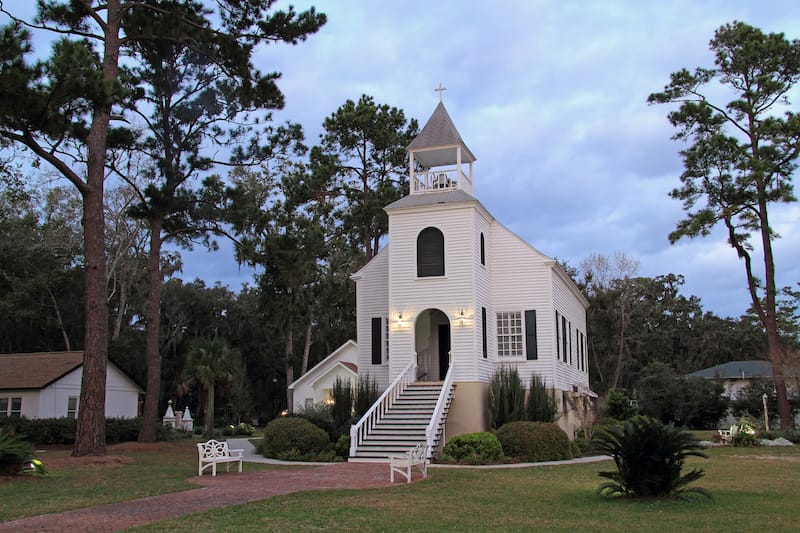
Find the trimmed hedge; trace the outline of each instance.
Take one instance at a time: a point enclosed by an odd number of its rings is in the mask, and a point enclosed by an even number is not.
[[[494,434],[487,432],[474,433],[464,434],[453,437],[445,446],[443,450],[442,457],[442,461],[470,464],[484,464],[496,462],[502,460],[504,456],[501,444]]]
[[[497,431],[497,438],[502,446],[503,450],[507,456],[517,458],[523,462],[537,462],[569,459],[573,457],[571,444],[565,432],[555,424],[548,423],[517,421],[506,424]]]
[[[330,445],[330,440],[326,431],[316,426],[308,420],[299,417],[276,418],[266,426],[264,431],[263,452],[265,457],[274,458],[281,460],[292,460],[296,461],[313,460],[319,458]]]
[[[36,444],[74,444],[75,440],[77,420],[70,418],[30,419],[23,417],[5,417],[0,420],[0,427],[7,427],[12,429],[17,433],[26,435],[28,440]],[[112,444],[137,440],[142,424],[142,418],[108,418],[106,422],[106,444]],[[156,432],[157,440],[162,441],[172,440],[177,433],[163,426],[159,425]]]

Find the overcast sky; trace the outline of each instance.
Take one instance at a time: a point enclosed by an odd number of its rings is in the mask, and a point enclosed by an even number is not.
[[[441,82],[445,86],[444,103],[460,134],[476,157],[474,194],[502,224],[543,252],[577,267],[588,254],[621,251],[641,261],[640,275],[683,274],[687,280],[683,293],[700,296],[705,309],[723,316],[740,316],[749,304],[743,267],[720,231],[711,237],[669,244],[667,236],[683,213],[680,202],[668,198],[669,190],[679,185],[681,144],[670,139],[674,132],[666,119],[669,106],[647,106],[647,95],[663,88],[672,72],[684,67],[714,66],[708,43],[717,27],[737,19],[770,32],[784,32],[789,38],[800,38],[800,7],[796,0],[608,1],[337,0],[293,3],[299,11],[313,5],[328,15],[328,24],[299,46],[271,45],[260,51],[254,62],[263,71],[279,71],[283,75],[279,84],[286,97],[286,107],[275,118],[302,123],[309,145],[317,142],[323,120],[346,101],[367,94],[425,123],[440,98],[433,89]],[[796,204],[772,211],[772,222],[782,237],[775,245],[779,286],[800,282],[800,207]],[[184,279],[201,277],[210,283],[218,280],[235,290],[251,276],[237,267],[229,246],[215,253],[184,253]],[[790,95],[794,110],[800,102],[800,89]],[[286,8],[290,3],[281,0],[275,7]]]
[[[472,1],[341,1],[294,4],[300,11],[313,4],[329,18],[322,30],[297,47],[269,46],[256,60],[260,69],[282,71],[281,87],[287,97],[286,109],[276,117],[302,123],[310,143],[317,142],[323,120],[348,99],[356,100],[365,93],[425,123],[438,101],[437,84],[445,85],[444,103],[463,138],[476,157],[474,194],[498,220],[542,252],[577,267],[588,254],[621,251],[641,261],[640,275],[683,274],[687,281],[682,293],[700,296],[705,309],[723,316],[740,316],[749,305],[743,268],[721,231],[710,237],[669,244],[667,237],[683,214],[680,202],[668,198],[669,191],[679,185],[681,144],[670,139],[674,132],[666,119],[669,106],[647,106],[647,95],[663,88],[674,70],[714,65],[707,43],[721,25],[738,19],[768,32],[784,32],[789,38],[800,38],[800,8],[796,1],[672,1],[668,2]],[[773,224],[782,236],[775,246],[780,286],[800,282],[800,207],[796,204],[772,212]],[[247,275],[239,272],[229,253],[217,252],[204,261],[187,254],[184,276],[220,280],[236,289]],[[799,90],[792,92],[794,110],[800,102]]]

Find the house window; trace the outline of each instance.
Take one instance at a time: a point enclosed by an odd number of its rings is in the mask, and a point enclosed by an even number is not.
[[[4,398],[0,398],[0,417],[5,416],[21,416],[21,397],[8,397]]]
[[[389,357],[389,322],[388,317],[384,317],[384,349],[385,359],[388,363]]]
[[[482,307],[482,353],[484,359],[488,358],[488,346],[487,339],[488,335],[487,328],[487,311],[485,307]]]
[[[424,277],[444,276],[445,269],[444,260],[444,237],[441,231],[434,227],[429,227],[424,229],[419,233],[417,241],[417,277]]]
[[[305,409],[309,409],[313,408],[313,404],[314,404],[313,398],[305,398],[304,405]]]
[[[573,366],[573,343],[572,326],[570,321],[568,325],[569,345],[569,364]]]
[[[519,357],[523,355],[523,343],[522,314],[518,311],[502,312],[497,314],[497,321],[498,357]]]
[[[485,265],[486,264],[485,259],[485,238],[483,233],[481,233],[480,236],[480,257],[481,265]]]
[[[67,404],[67,412],[66,417],[74,419],[77,417],[78,405],[78,396],[69,396]]]
[[[562,351],[563,361],[567,363],[568,357],[567,351],[568,349],[567,324],[567,319],[562,314],[561,319],[561,329]]]

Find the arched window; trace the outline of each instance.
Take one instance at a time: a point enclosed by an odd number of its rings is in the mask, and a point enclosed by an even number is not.
[[[429,227],[424,229],[419,233],[417,241],[417,276],[421,277],[444,276],[444,237],[441,231],[434,227]]]
[[[485,259],[485,240],[484,235],[481,231],[480,238],[480,257],[481,265],[485,265],[486,264]]]

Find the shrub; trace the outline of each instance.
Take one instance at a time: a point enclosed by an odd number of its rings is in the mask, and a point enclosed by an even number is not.
[[[572,448],[569,440],[565,432],[555,424],[535,422],[518,421],[506,424],[497,431],[497,437],[506,456],[517,458],[524,462],[536,462],[568,459],[572,457],[571,452]]]
[[[501,367],[494,375],[489,389],[488,404],[491,426],[494,428],[498,428],[510,422],[520,421],[525,419],[525,397],[523,385],[516,368]]]
[[[330,443],[327,433],[304,418],[296,417],[276,418],[268,424],[264,431],[264,456],[284,460],[313,460],[323,453]]]
[[[595,435],[592,444],[594,450],[613,457],[617,471],[600,471],[599,475],[610,480],[600,485],[597,490],[598,494],[652,497],[679,495],[694,492],[710,497],[709,492],[697,487],[688,488],[688,484],[703,476],[703,469],[694,469],[685,474],[681,473],[686,457],[707,457],[698,441],[690,432],[645,416],[638,416],[617,424],[601,429]]]
[[[377,382],[368,374],[360,377],[358,383],[355,400],[355,415],[359,420],[377,400],[379,396]]]
[[[442,461],[472,464],[484,464],[496,462],[500,460],[504,457],[502,446],[496,436],[488,432],[480,432],[458,435],[449,440],[442,451]]]
[[[330,406],[322,403],[313,404],[295,412],[294,415],[309,421],[314,425],[322,429],[328,434],[330,439],[336,429],[333,423]]]
[[[239,424],[232,424],[225,426],[222,431],[222,436],[237,436],[241,435],[246,436],[252,436],[255,430],[253,426],[249,424],[244,422],[240,422]]]
[[[0,422],[0,426],[9,427],[18,433],[27,435],[27,439],[33,443],[42,445],[65,444],[74,444],[76,429],[76,420],[71,418],[29,419],[22,417],[7,417]],[[112,444],[137,440],[141,428],[142,418],[108,418],[106,422],[106,443]],[[157,440],[162,441],[173,440],[177,437],[184,436],[184,432],[174,431],[159,424],[156,431]]]
[[[350,449],[351,439],[349,434],[342,434],[334,445],[334,451],[338,457],[345,458],[349,457]]]
[[[25,435],[19,434],[9,427],[0,427],[0,475],[15,475],[21,473],[24,469],[30,465],[34,455],[33,445],[25,439]]]
[[[558,413],[558,408],[556,402],[547,389],[544,381],[540,375],[532,374],[531,378],[526,407],[526,416],[527,420],[537,422],[554,422]]]
[[[338,375],[333,384],[331,395],[333,400],[331,407],[331,417],[335,427],[340,428],[346,424],[351,418],[353,413],[354,399],[355,394],[351,384],[350,380],[344,380]]]
[[[638,409],[632,403],[630,398],[622,391],[612,390],[608,390],[607,406],[603,418],[621,421],[629,419],[638,414]]]

